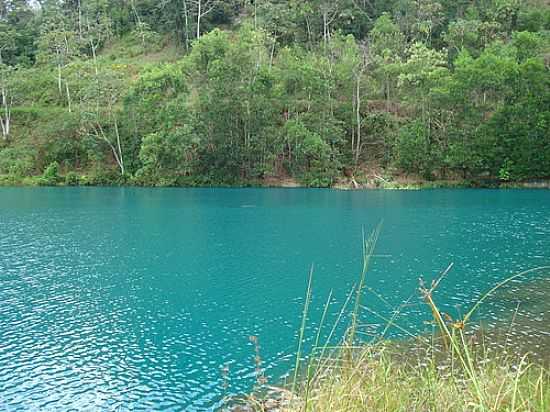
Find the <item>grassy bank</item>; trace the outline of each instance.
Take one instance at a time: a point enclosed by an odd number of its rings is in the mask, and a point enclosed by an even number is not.
[[[420,352],[414,363],[412,354],[392,353],[391,345],[378,344],[366,346],[352,355],[344,351],[319,369],[311,382],[298,390],[295,397],[283,408],[288,411],[459,411],[532,411],[547,412],[550,407],[550,375],[543,367],[530,362],[527,357],[519,358],[482,352],[461,364],[458,354],[438,358],[432,351]],[[462,353],[473,353],[469,344],[460,344]]]
[[[550,408],[550,374],[547,355],[534,357],[511,339],[515,316],[509,322],[488,333],[473,322],[472,318],[485,301],[512,282],[549,271],[549,267],[540,267],[517,274],[501,282],[479,298],[465,315],[455,319],[440,311],[434,295],[440,283],[451,269],[452,265],[428,285],[420,282],[419,292],[432,316],[433,333],[397,341],[384,338],[389,327],[399,327],[397,320],[400,310],[396,310],[390,319],[386,319],[386,327],[383,333],[368,343],[361,342],[358,338],[360,312],[364,309],[361,301],[364,291],[368,288],[366,275],[377,237],[377,232],[364,244],[364,265],[361,277],[345,302],[326,342],[322,343],[320,339],[328,304],[325,308],[310,357],[304,355],[303,346],[312,292],[312,274],[308,285],[293,377],[279,387],[267,387],[259,382],[259,392],[246,398],[229,410],[236,411],[283,411],[290,412],[323,411],[361,412],[366,411],[404,411],[465,412],[469,411],[500,412],[547,412]],[[330,338],[338,325],[344,318],[351,319],[340,344],[331,347]]]

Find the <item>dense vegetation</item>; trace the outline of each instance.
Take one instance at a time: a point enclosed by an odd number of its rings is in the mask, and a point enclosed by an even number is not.
[[[0,148],[0,181],[6,183],[179,185],[256,183],[273,178],[295,178],[311,186],[329,186],[342,177],[359,181],[372,174],[384,182],[394,175],[412,175],[427,179],[489,179],[508,181],[550,177],[550,9],[544,0],[315,0],[307,1],[259,0],[5,0],[0,3],[0,114],[2,129]]]

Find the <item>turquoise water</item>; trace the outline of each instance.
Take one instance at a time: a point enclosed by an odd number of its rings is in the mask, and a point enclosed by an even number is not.
[[[452,261],[455,265],[436,296],[450,312],[459,311],[495,282],[520,270],[550,264],[550,191],[518,190],[341,191],[285,189],[1,188],[0,193],[0,411],[131,410],[208,410],[218,407],[223,396],[249,391],[255,380],[254,347],[248,337],[258,335],[262,364],[273,383],[292,366],[309,268],[314,264],[314,296],[308,337],[313,336],[321,307],[332,289],[331,320],[358,279],[361,266],[361,240],[363,227],[368,232],[383,220],[383,227],[367,283],[385,298],[386,303],[367,292],[364,305],[384,316],[412,296],[398,318],[399,323],[412,331],[422,330],[427,315],[417,296],[419,276],[431,280]],[[363,317],[365,339],[383,329],[383,321],[366,312]]]

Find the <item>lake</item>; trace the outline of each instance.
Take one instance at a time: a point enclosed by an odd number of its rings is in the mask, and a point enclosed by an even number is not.
[[[249,337],[257,335],[262,367],[273,384],[292,368],[309,272],[313,264],[313,301],[306,335],[311,343],[325,301],[332,290],[328,322],[333,321],[361,272],[362,232],[368,233],[383,222],[366,284],[382,298],[367,290],[362,303],[380,316],[389,317],[399,307],[398,324],[415,334],[426,329],[427,312],[418,296],[419,277],[431,281],[451,263],[455,263],[435,297],[450,314],[463,313],[480,294],[513,273],[550,264],[550,190],[341,191],[306,189],[149,189],[127,188],[0,188],[0,409],[9,411],[130,410],[210,410],[220,406],[223,396],[250,391],[256,379],[255,346]],[[365,340],[385,329],[380,317],[364,310],[361,333]],[[485,318],[495,323],[503,301],[492,299],[483,310]],[[546,312],[537,314],[538,332],[549,333],[550,322]],[[388,336],[401,337],[402,330],[389,329]]]

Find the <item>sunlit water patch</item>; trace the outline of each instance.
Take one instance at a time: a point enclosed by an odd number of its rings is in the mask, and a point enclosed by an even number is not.
[[[16,411],[121,410],[207,410],[219,407],[224,396],[250,391],[256,379],[255,346],[250,337],[257,335],[262,367],[272,382],[292,367],[309,269],[314,264],[313,301],[306,336],[311,344],[327,296],[333,291],[327,323],[333,322],[361,272],[361,230],[369,231],[383,220],[382,231],[366,284],[377,293],[365,292],[361,325],[365,340],[385,330],[385,321],[398,308],[397,323],[411,333],[425,332],[428,315],[418,296],[419,276],[429,282],[453,261],[454,267],[436,293],[443,310],[457,316],[495,283],[519,271],[550,264],[550,191],[439,190],[406,192],[398,191],[345,192],[324,190],[127,189],[75,188],[5,189],[0,189],[0,410]],[[548,334],[548,284],[543,279],[526,302],[517,306],[515,289],[489,299],[480,316],[496,324],[513,310],[514,322],[531,325],[522,329],[535,344]],[[403,330],[390,328],[388,336],[403,336]]]

